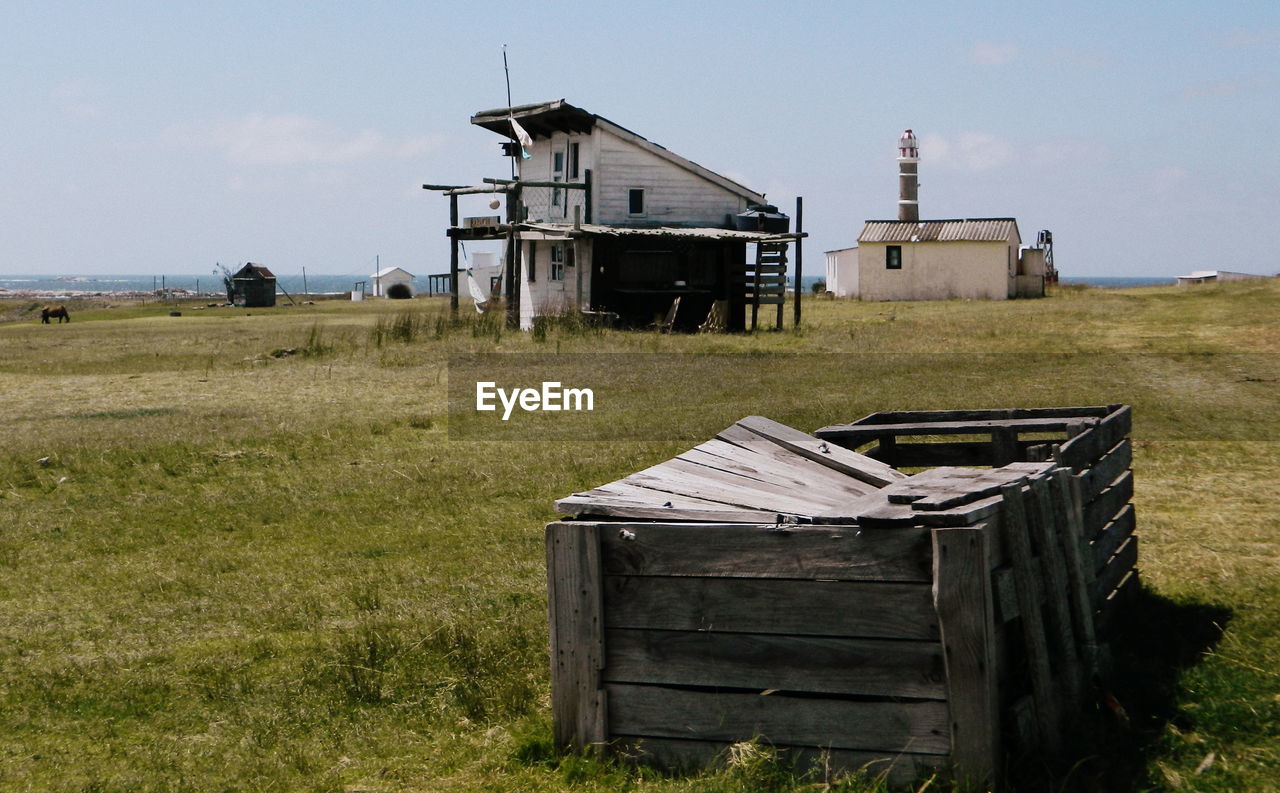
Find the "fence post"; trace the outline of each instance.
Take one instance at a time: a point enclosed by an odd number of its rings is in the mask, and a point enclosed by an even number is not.
[[[933,598],[940,629],[945,663],[953,765],[957,777],[962,783],[983,786],[996,783],[1000,765],[1000,721],[996,671],[994,615],[988,538],[986,532],[994,529],[993,524],[981,524],[977,526],[935,529],[932,533],[933,559]]]
[[[581,750],[602,745],[607,737],[606,702],[601,673],[604,666],[602,574],[598,528],[592,524],[568,522],[549,523],[546,529],[547,574],[548,578],[553,728],[555,742],[561,748]]]

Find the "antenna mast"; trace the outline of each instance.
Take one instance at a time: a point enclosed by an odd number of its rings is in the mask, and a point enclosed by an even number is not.
[[[504,44],[502,49],[504,68],[504,73],[506,81],[506,91],[507,105],[509,112],[512,106],[510,82],[509,69],[506,49],[508,45]],[[511,176],[513,180],[516,178],[516,165],[514,151],[511,155],[511,160],[510,164],[511,170]]]

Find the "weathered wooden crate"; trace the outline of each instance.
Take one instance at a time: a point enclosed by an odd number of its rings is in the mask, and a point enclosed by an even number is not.
[[[604,747],[672,768],[713,763],[734,742],[758,739],[791,754],[794,760],[840,771],[863,769],[902,781],[938,769],[978,782],[997,783],[1005,751],[1055,751],[1075,715],[1089,711],[1101,655],[1095,625],[1115,606],[1115,592],[1133,580],[1131,485],[1127,469],[1127,408],[1076,408],[1070,417],[1093,419],[1058,444],[1012,440],[1018,456],[1057,456],[1058,462],[1015,460],[990,469],[939,467],[909,477],[882,462],[842,447],[833,427],[824,440],[753,416],[669,462],[557,503],[576,518],[547,526],[554,717],[557,742],[566,747]]]

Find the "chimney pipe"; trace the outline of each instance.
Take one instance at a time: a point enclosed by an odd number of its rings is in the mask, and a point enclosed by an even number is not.
[[[919,155],[917,141],[911,129],[906,129],[898,143],[899,183],[898,218],[900,222],[919,222],[918,193],[918,169]]]

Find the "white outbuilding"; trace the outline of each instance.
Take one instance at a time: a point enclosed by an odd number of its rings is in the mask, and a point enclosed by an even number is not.
[[[406,299],[414,297],[415,291],[413,284],[414,276],[400,267],[388,267],[381,269],[370,276],[373,284],[373,296],[395,299]]]

